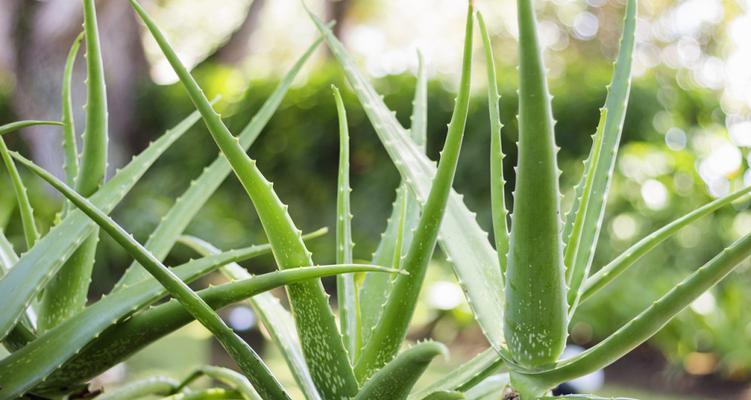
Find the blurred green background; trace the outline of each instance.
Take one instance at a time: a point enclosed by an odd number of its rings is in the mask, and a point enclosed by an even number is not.
[[[645,235],[702,204],[751,183],[749,147],[751,143],[751,35],[751,5],[748,1],[692,0],[676,1],[642,0],[635,77],[619,155],[594,266],[600,267]],[[289,208],[293,218],[304,231],[334,226],[338,145],[336,113],[329,85],[342,86],[350,123],[353,225],[356,258],[369,259],[385,226],[399,177],[361,108],[326,51],[321,48],[250,151]],[[209,96],[223,95],[220,110],[235,133],[245,125],[275,87],[278,78],[315,36],[295,1],[161,0],[145,3],[170,34]],[[751,274],[748,263],[682,313],[647,344],[606,371],[608,387],[633,387],[641,398],[655,399],[659,391],[683,393],[681,398],[751,399]],[[355,54],[403,125],[408,126],[414,85],[415,47],[425,52],[430,70],[428,156],[436,160],[453,104],[463,2],[349,0],[333,2],[310,2],[321,14],[337,19],[336,32]],[[550,76],[565,201],[569,204],[603,104],[619,33],[622,3],[614,0],[537,1]],[[122,2],[102,2],[101,11],[109,96],[113,167],[118,166],[193,109],[155,52]],[[643,258],[625,277],[584,305],[572,326],[571,342],[587,348],[609,334],[732,241],[751,230],[751,210],[748,203],[731,206],[690,226]],[[12,1],[0,5],[0,17],[14,21],[0,32],[0,44],[8,44],[0,58],[0,117],[4,123],[19,118],[58,118],[61,59],[80,25],[78,10],[52,3]],[[217,148],[199,124],[172,148],[116,210],[114,216],[142,242],[199,171],[217,156]],[[486,347],[445,260],[437,253],[410,338],[434,337],[452,347],[452,366]],[[490,231],[488,121],[482,58],[477,51],[473,99],[455,186],[484,229]],[[230,176],[186,231],[228,248],[266,241],[253,209],[238,182]],[[492,26],[502,98],[501,107],[509,205],[516,154],[516,63],[513,1],[477,1]],[[191,325],[113,373],[104,381],[162,371],[185,374],[193,364],[227,362],[198,325]],[[115,243],[105,236],[99,249],[91,296],[92,300],[107,292],[131,260]],[[59,174],[60,138],[41,127],[7,139],[10,147],[30,152],[41,163]],[[39,181],[26,175],[40,223],[47,229],[60,205],[60,199]],[[23,241],[11,191],[0,191],[0,224],[21,252]],[[272,367],[283,375],[285,368],[246,313],[236,312],[237,323],[249,323],[246,336],[273,359]],[[333,261],[333,233],[312,243],[317,263]],[[253,273],[274,269],[273,259],[267,256],[246,265]],[[173,264],[193,254],[178,244],[168,261]],[[84,90],[78,81],[76,100],[83,105]],[[62,12],[70,18],[50,19]]]

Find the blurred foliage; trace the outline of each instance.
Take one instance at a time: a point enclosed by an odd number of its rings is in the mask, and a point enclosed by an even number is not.
[[[712,195],[740,188],[749,152],[732,144],[724,127],[724,117],[716,95],[709,90],[681,88],[672,77],[674,72],[657,68],[635,81],[623,134],[622,147],[594,267],[602,266],[641,237],[712,199]],[[293,88],[250,152],[284,201],[289,204],[292,217],[304,231],[334,225],[338,145],[336,113],[329,85],[347,86],[336,67],[323,65],[310,74],[304,83]],[[583,306],[574,323],[572,341],[587,347],[607,335],[736,238],[751,229],[751,214],[747,204],[723,210],[687,228],[645,257],[626,277]],[[685,312],[652,340],[674,364],[694,373],[719,373],[735,379],[747,379],[751,373],[751,314],[744,309],[751,301],[751,274],[741,269]],[[369,259],[387,219],[399,177],[355,97],[344,89],[351,135],[355,259]],[[610,72],[610,66],[569,61],[565,70],[551,82],[557,126],[562,185],[567,201],[590,147]],[[201,125],[196,127],[158,162],[114,214],[142,242],[193,178],[217,156],[217,149]],[[189,227],[187,232],[227,248],[265,241],[260,225],[238,182],[230,176]],[[488,108],[482,86],[477,83],[455,185],[486,230],[490,231]],[[138,89],[140,107],[132,124],[145,128],[130,144],[134,153],[193,109],[180,87],[146,86]],[[464,304],[450,305],[451,310],[438,310],[429,293],[439,283],[446,291],[452,279],[446,264],[438,262],[423,296],[424,304],[417,316],[432,333],[448,341],[456,339],[462,329],[473,326]],[[453,104],[452,87],[441,80],[431,81],[429,98],[428,155],[436,160]],[[501,79],[503,133],[509,189],[514,181],[516,118],[515,70],[504,67],[498,72]],[[221,103],[219,107],[233,131],[239,132],[275,87],[275,80],[253,81],[238,101]],[[409,125],[414,77],[404,74],[378,79],[377,87],[405,126]],[[98,294],[107,291],[131,260],[107,237],[100,246],[101,263],[96,267],[93,288]],[[220,93],[240,93],[230,70],[205,64],[195,71],[210,96]],[[59,202],[34,179],[29,180],[39,221],[51,221]],[[333,261],[334,234],[312,244],[317,263]],[[14,217],[12,193],[0,193],[0,227]],[[267,256],[248,267],[255,272],[273,269],[273,258]],[[21,248],[21,233],[13,223],[7,235]],[[178,246],[168,264],[191,254]],[[8,116],[6,100],[0,97],[0,116]],[[24,146],[15,136],[10,138],[12,148]]]

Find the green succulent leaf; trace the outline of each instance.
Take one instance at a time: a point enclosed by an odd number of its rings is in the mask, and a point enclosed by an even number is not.
[[[454,391],[438,391],[430,394],[420,399],[423,400],[455,400],[466,399],[465,393]]]
[[[81,211],[74,211],[67,216],[33,247],[22,255],[12,270],[0,280],[0,302],[3,306],[3,313],[0,313],[0,337],[4,338],[15,324],[33,299],[85,238],[95,230],[95,225]],[[158,139],[120,171],[95,194],[89,200],[106,213],[112,210],[147,170],[172,143],[183,135],[199,118],[198,114],[194,113]]]
[[[491,347],[477,355],[468,361],[455,368],[420,391],[409,396],[409,400],[418,400],[426,397],[435,392],[448,391],[448,392],[459,391],[466,391],[486,378],[502,369],[503,363],[495,349]]]
[[[313,265],[312,257],[301,238],[301,231],[297,229],[287,212],[287,208],[272,189],[272,184],[265,178],[256,165],[255,161],[250,159],[238,141],[230,132],[208,102],[201,89],[177,56],[160,30],[137,2],[130,0],[133,6],[155,39],[178,76],[193,102],[202,115],[211,135],[229,162],[254,205],[271,244],[277,263],[281,269]],[[287,289],[300,338],[307,346],[303,348],[310,369],[319,391],[324,398],[336,398],[355,395],[358,386],[334,316],[328,303],[328,297],[319,281],[309,281],[287,287]],[[333,375],[341,379],[330,379]]]
[[[598,344],[575,357],[562,361],[552,370],[526,376],[530,381],[535,382],[542,387],[552,387],[559,383],[594,372],[612,363],[648,339],[657,332],[694,300],[721,280],[742,262],[751,255],[751,234],[743,237],[732,244],[681,282],[642,312],[626,323],[614,333]]]
[[[64,163],[63,167],[68,185],[73,186],[79,173],[79,168],[78,151],[75,127],[72,94],[71,90],[74,66],[76,57],[79,51],[81,41],[82,41],[86,32],[83,32],[76,37],[72,44],[66,59],[62,84],[62,114],[61,118],[63,126],[63,137]],[[66,203],[66,210],[69,209],[69,203]]]
[[[434,342],[422,342],[404,351],[378,371],[363,385],[355,400],[395,400],[406,399],[410,391],[435,357],[440,355],[447,356],[449,351],[442,344]]]
[[[497,398],[498,394],[503,392],[504,389],[510,385],[509,374],[498,374],[490,376],[479,382],[471,388],[465,391],[465,395],[468,399],[489,400]]]
[[[279,299],[271,293],[262,293],[248,299],[249,303],[269,334],[273,342],[277,345],[300,389],[308,400],[319,400],[320,396],[316,388],[309,370],[305,361],[300,341],[295,330],[294,321],[288,310],[279,303]],[[204,256],[221,253],[221,251],[206,241],[190,236],[182,236],[179,241]],[[231,280],[237,281],[252,278],[251,274],[244,268],[239,265],[232,263],[221,267],[220,271]],[[326,234],[326,228],[302,237],[307,239],[319,234]]]
[[[233,332],[217,314],[184,282],[150,253],[126,231],[107,215],[85,198],[56,178],[30,161],[15,153],[14,157],[51,185],[73,203],[114,239],[117,243],[148,270],[171,295],[178,299],[194,317],[212,333],[242,370],[253,382],[265,399],[281,399],[290,397],[265,364],[249,345]]]
[[[689,213],[648,235],[626,250],[613,260],[607,264],[586,280],[582,288],[581,302],[585,301],[598,291],[612,282],[632,266],[642,257],[664,241],[677,233],[684,227],[709,214],[738,200],[747,199],[751,190],[750,186],[713,201]]]
[[[457,167],[468,111],[472,60],[473,6],[468,7],[461,77],[459,91],[437,172],[414,234],[414,237],[403,263],[403,270],[409,272],[407,276],[402,275],[397,277],[382,310],[381,316],[363,349],[355,367],[356,376],[361,383],[387,363],[396,355],[403,340],[416,306],[418,296],[431,258],[435,247]]]
[[[152,395],[166,396],[174,393],[178,390],[180,382],[172,378],[163,376],[155,376],[134,381],[116,389],[105,392],[95,397],[96,400],[130,400]]]
[[[602,225],[607,195],[614,168],[625,117],[631,84],[631,71],[635,40],[637,9],[637,0],[628,0],[626,7],[622,37],[611,83],[609,87],[601,123],[602,134],[599,143],[596,135],[591,152],[585,164],[585,171],[576,189],[576,199],[567,217],[567,221],[564,227],[564,237],[567,241],[566,247],[567,261],[567,281],[569,285],[568,302],[572,314],[576,307],[581,293],[581,285],[588,276]],[[575,228],[578,218],[580,227],[576,236],[571,235]]]
[[[408,248],[411,244],[416,226],[419,220],[420,212],[419,202],[406,183],[402,181],[396,191],[396,199],[392,205],[392,212],[377,248],[373,256],[373,264],[380,265],[389,265],[395,268],[399,268]],[[360,290],[360,297],[369,300],[360,304],[361,316],[361,331],[363,344],[367,342],[381,314],[383,307],[393,283],[393,277],[382,274],[367,274]],[[424,154],[427,132],[427,75],[422,54],[418,52],[418,65],[417,80],[413,104],[412,123],[409,135],[417,146],[421,148]]]
[[[567,320],[566,289],[560,229],[560,197],[553,118],[545,71],[537,34],[537,24],[532,0],[518,0],[519,46],[519,126],[518,161],[506,278],[504,322],[504,332],[510,351],[517,362],[524,367],[534,368],[556,361],[565,347]]]
[[[63,126],[63,123],[59,121],[30,120],[24,120],[1,125],[0,126],[0,136],[22,129],[27,127],[41,125],[59,126]]]
[[[509,249],[509,236],[507,222],[508,213],[505,203],[505,181],[503,169],[503,160],[505,156],[502,149],[501,132],[503,125],[500,119],[500,95],[497,88],[496,70],[491,41],[482,15],[478,12],[477,19],[482,39],[486,62],[488,86],[488,103],[489,109],[491,142],[490,147],[490,165],[491,205],[493,226],[496,249],[503,277],[506,270],[507,261],[506,257]]]
[[[489,242],[487,235],[478,225],[475,214],[468,210],[460,196],[453,191],[449,197],[446,211],[439,235],[439,242],[443,250],[449,257],[475,317],[487,338],[495,347],[500,348],[503,343],[502,317],[503,303],[502,277],[496,254]],[[428,197],[436,171],[435,164],[427,158],[418,145],[411,139],[370,83],[363,76],[342,44],[326,26],[313,14],[309,12],[310,18],[324,37],[332,53],[341,65],[344,73],[361,103],[377,134],[405,182],[423,205]]]
[[[164,259],[178,238],[193,218],[231,172],[231,167],[226,158],[221,154],[214,162],[204,169],[201,175],[192,181],[189,187],[178,199],[149,237],[145,245],[157,258]],[[246,151],[255,141],[281,103],[285,95],[302,67],[323,40],[319,38],[313,43],[308,48],[280,81],[274,91],[237,137],[241,145]],[[145,278],[151,278],[135,261],[115,286],[116,290]]]
[[[332,85],[338,115],[339,129],[339,165],[337,191],[336,249],[336,262],[340,264],[351,263],[353,258],[353,247],[351,222],[352,218],[350,199],[351,188],[349,182],[349,133],[345,106],[338,88]],[[340,323],[344,343],[350,357],[350,361],[354,363],[358,355],[361,346],[361,342],[358,293],[354,274],[337,275],[337,297]]]

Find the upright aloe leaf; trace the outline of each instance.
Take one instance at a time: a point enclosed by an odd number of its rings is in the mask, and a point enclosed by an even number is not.
[[[558,171],[551,104],[537,33],[536,19],[532,0],[517,0],[520,54],[519,123],[518,164],[506,278],[506,305],[504,315],[504,333],[511,352],[517,362],[526,367],[535,367],[556,361],[565,346],[567,321],[566,292],[560,228]]]
[[[265,178],[257,167],[255,161],[250,159],[235,137],[230,132],[208,102],[201,89],[177,56],[160,30],[137,2],[130,0],[133,6],[150,31],[180,79],[192,100],[201,113],[214,140],[227,158],[253,203],[270,242],[278,265],[281,269],[313,265],[312,257],[302,240],[300,230],[296,228],[285,207],[272,188],[272,184]],[[316,385],[323,398],[337,398],[354,395],[357,390],[357,383],[326,294],[320,281],[311,281],[293,285],[287,288],[301,341],[308,346],[303,349]]]
[[[487,234],[481,229],[476,220],[476,215],[463,204],[461,195],[452,192],[449,198],[445,216],[441,227],[439,241],[443,250],[449,257],[474,315],[485,335],[493,346],[500,350],[503,344],[503,301],[502,278],[497,256],[488,240]],[[404,181],[422,204],[426,201],[436,172],[435,164],[426,157],[424,153],[407,134],[372,86],[359,70],[342,44],[328,28],[313,14],[309,12],[310,18],[323,35],[332,53],[341,65],[344,73],[360,101],[378,136],[401,175]]]
[[[599,122],[604,126],[600,144],[594,143],[585,169],[585,173],[576,189],[577,198],[567,218],[564,236],[567,240],[566,253],[572,255],[570,263],[566,264],[569,287],[568,301],[572,310],[576,308],[582,283],[588,276],[597,243],[604,214],[605,204],[614,167],[624,122],[631,84],[631,72],[635,38],[637,7],[637,0],[629,0],[626,7],[623,32],[618,56],[615,65],[612,81],[609,87],[603,115],[604,121]],[[571,236],[577,218],[581,218],[581,232],[575,237]],[[592,182],[584,202],[586,182],[589,178]]]
[[[582,288],[581,302],[583,302],[599,290],[613,281],[646,254],[658,245],[678,232],[684,227],[697,220],[737,200],[746,199],[751,190],[751,185],[726,196],[715,200],[691,212],[648,235],[626,250],[586,280]]]
[[[18,204],[27,248],[31,248],[38,239],[39,235],[36,225],[33,213],[33,209],[29,200],[27,190],[10,155],[2,135],[20,129],[31,126],[40,125],[60,125],[60,123],[55,121],[35,121],[20,121],[0,126],[0,153],[11,180]]]
[[[349,163],[349,133],[346,112],[339,89],[332,85],[338,115],[340,148],[339,153],[339,165],[337,189],[336,251],[336,263],[341,264],[351,263],[353,258],[353,246],[351,224],[352,216],[350,204]],[[340,321],[344,344],[349,354],[351,362],[355,362],[361,346],[358,298],[358,293],[354,274],[337,275],[337,297]]]
[[[273,342],[277,345],[300,389],[308,400],[321,400],[316,388],[304,358],[300,341],[295,331],[294,320],[286,308],[280,304],[279,299],[271,293],[262,293],[247,300],[254,310],[269,334]],[[187,236],[182,236],[180,241],[202,255],[219,254],[220,250],[209,243],[198,238]],[[239,265],[232,263],[221,268],[221,272],[230,279],[237,281],[252,278],[251,274],[244,268]]]
[[[681,311],[702,294],[720,281],[751,255],[751,233],[736,241],[677,285],[667,293],[600,343],[575,357],[563,361],[552,370],[525,376],[530,381],[542,388],[554,386],[559,383],[594,372],[610,364],[632,350],[655,334]]]
[[[178,199],[149,237],[145,245],[157,258],[164,259],[172,247],[189,223],[232,170],[225,156],[219,155],[212,164],[205,168],[200,176],[192,181],[189,187]],[[241,146],[246,150],[252,145],[280,104],[301,68],[321,42],[320,38],[315,41],[295,63],[279,83],[275,90],[243,130],[238,137]],[[128,269],[116,286],[116,290],[145,278],[149,276],[135,261]]]
[[[138,343],[149,343],[150,336],[144,331],[132,333],[129,337],[118,337],[111,349],[102,344],[109,343],[110,331],[104,331],[165,295],[165,289],[156,281],[152,280],[135,285],[125,290],[107,296],[43,334],[37,339],[0,362],[0,381],[4,383],[4,389],[12,393],[27,390],[43,380],[46,388],[55,390],[70,389],[70,383],[83,382],[104,371],[122,360],[123,356],[131,354],[139,349]],[[262,245],[232,251],[189,262],[175,268],[174,272],[182,281],[189,283],[226,263],[245,259],[270,252],[270,245]],[[18,365],[27,366],[20,369],[12,367]],[[89,346],[93,346],[96,350],[92,352]],[[48,377],[54,371],[53,375]]]
[[[401,275],[397,277],[377,324],[362,352],[355,367],[355,371],[359,381],[363,382],[377,370],[389,362],[396,354],[406,334],[428,266],[434,250],[448,200],[456,170],[468,113],[472,58],[473,7],[470,1],[467,14],[462,70],[459,89],[451,121],[448,126],[448,132],[435,178],[412,241],[402,267],[409,275]]]
[[[439,355],[447,356],[448,350],[442,344],[434,342],[422,342],[404,351],[372,376],[363,386],[354,400],[402,400],[406,399],[412,388],[434,358]]]
[[[490,147],[490,167],[491,207],[495,243],[501,269],[505,276],[507,262],[506,258],[509,247],[509,236],[507,222],[508,213],[505,203],[505,183],[503,168],[504,153],[502,149],[501,132],[503,125],[500,119],[500,111],[499,107],[500,95],[497,88],[496,70],[491,41],[482,15],[478,12],[478,24],[482,37],[486,63],[488,86],[488,100],[491,142]]]
[[[186,309],[193,316],[213,334],[247,377],[251,380],[264,399],[284,399],[290,397],[255,351],[230,328],[224,322],[219,315],[184,282],[152,255],[126,231],[89,201],[53,176],[26,159],[16,155],[21,162],[59,191],[104,230],[125,250],[133,257],[139,260],[142,266],[160,282],[171,295],[177,299]]]
[[[19,260],[7,275],[0,280],[0,304],[3,304],[3,311],[0,315],[0,338],[4,338],[34,298],[83,240],[95,230],[95,225],[81,211],[73,211],[54,227],[33,247],[21,256]],[[111,211],[163,152],[189,129],[199,118],[198,113],[194,113],[152,144],[120,171],[95,194],[90,199],[98,207],[106,212]]]
[[[81,156],[81,163],[75,183],[77,191],[87,198],[95,193],[104,182],[107,166],[107,143],[108,139],[107,122],[107,105],[104,72],[94,0],[83,0],[84,16],[84,35],[86,43],[87,84],[86,124],[83,136],[83,146]],[[39,309],[39,328],[43,331],[51,328],[83,309],[87,301],[88,291],[98,243],[98,230],[94,231],[80,246],[61,268],[46,287]]]
[[[418,223],[420,212],[420,206],[415,196],[410,190],[406,182],[402,181],[396,191],[396,199],[392,206],[392,213],[387,222],[386,229],[382,235],[381,240],[373,256],[373,263],[377,265],[389,265],[395,268],[399,268],[401,261],[412,241],[414,230]],[[366,343],[381,314],[382,307],[386,300],[394,279],[386,274],[366,274],[360,293],[361,298],[368,300],[360,303],[361,317],[361,328],[362,342]],[[416,87],[414,97],[409,135],[417,146],[421,148],[424,154],[427,136],[427,75],[422,54],[418,52],[418,66]]]
[[[71,91],[74,62],[79,51],[80,43],[84,36],[85,32],[83,32],[76,37],[67,56],[62,84],[62,116],[63,130],[64,168],[67,184],[73,186],[79,172],[78,150],[75,130],[73,104]]]

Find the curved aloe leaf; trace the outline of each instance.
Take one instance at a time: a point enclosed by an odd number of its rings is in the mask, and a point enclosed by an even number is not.
[[[208,388],[184,393],[180,393],[161,399],[164,400],[237,400],[241,398],[241,394],[236,390],[220,388]]]
[[[465,396],[469,399],[488,400],[496,399],[499,393],[500,393],[508,386],[510,381],[508,374],[501,374],[488,377],[477,384],[465,392]]]
[[[247,400],[260,400],[260,397],[247,378],[233,370],[226,368],[211,366],[203,366],[193,373],[180,384],[180,388],[184,387],[202,376],[206,376],[214,380],[219,381],[229,386],[240,394],[242,399]]]
[[[55,121],[47,121],[27,120],[7,124],[0,126],[0,155],[8,171],[15,194],[18,202],[22,225],[28,249],[32,247],[39,237],[33,214],[33,209],[29,200],[27,190],[9,154],[9,152],[2,135],[8,133],[27,127],[39,125],[63,125],[59,122]]]
[[[396,199],[392,205],[392,212],[377,248],[373,256],[373,264],[380,265],[389,265],[395,268],[399,268],[403,257],[412,242],[414,230],[419,220],[420,206],[414,194],[410,192],[408,185],[402,181],[396,192]],[[361,316],[361,328],[362,342],[366,343],[379,318],[393,283],[393,277],[382,274],[367,274],[360,290],[360,297],[369,300],[360,304]],[[418,52],[418,65],[417,80],[413,104],[412,123],[409,133],[415,144],[421,148],[424,154],[427,132],[427,75],[422,54]]]
[[[36,338],[34,330],[35,313],[31,307],[26,309],[26,313],[22,318],[20,323],[16,325],[2,342],[6,349],[12,352],[17,350]],[[0,232],[0,279],[18,262],[18,257],[15,252],[12,245],[7,239],[1,229]]]
[[[106,330],[45,381],[43,385],[46,391],[52,391],[68,382],[80,382],[90,379],[106,370],[151,343],[193,321],[194,317],[178,302],[173,300],[144,311]],[[240,301],[277,287],[307,280],[344,273],[371,271],[393,272],[393,270],[380,267],[356,264],[312,267],[302,267],[269,273],[201,290],[197,293],[212,307],[217,309],[235,302]],[[123,289],[122,293],[130,292],[137,286]]]
[[[59,191],[113,238],[125,250],[152,274],[167,291],[185,306],[190,313],[215,336],[246,376],[250,378],[265,399],[281,399],[289,397],[265,364],[249,345],[238,336],[190,287],[152,255],[126,231],[108,216],[85,198],[56,178],[30,161],[25,159],[16,153],[14,157],[25,165]]]
[[[293,318],[286,308],[280,304],[279,299],[271,293],[262,293],[248,299],[248,302],[253,308],[269,334],[272,340],[279,348],[288,365],[290,371],[298,384],[300,389],[308,400],[321,400],[304,359],[301,345],[295,329]],[[179,241],[204,256],[220,253],[220,250],[204,240],[190,236],[182,236]],[[224,266],[219,270],[228,278],[236,281],[253,277],[246,269],[236,264],[232,263]],[[324,234],[328,231],[324,229],[302,236],[309,239],[318,234]]]
[[[567,217],[567,222],[564,228],[564,237],[567,241],[566,253],[575,255],[567,266],[567,279],[569,286],[568,302],[573,314],[578,302],[582,283],[588,276],[597,243],[604,214],[605,202],[614,168],[629,97],[631,82],[631,72],[635,38],[637,7],[637,0],[629,0],[626,6],[623,31],[619,51],[605,105],[604,121],[601,121],[603,132],[600,144],[594,143],[585,169],[585,173],[576,189],[577,199]],[[581,218],[581,233],[572,241],[570,234],[574,228],[574,222],[580,214],[584,214]],[[585,202],[582,198],[588,178],[592,180]],[[586,175],[592,175],[591,179]]]
[[[471,2],[468,7],[461,79],[453,115],[448,127],[448,132],[438,169],[408,252],[403,264],[403,269],[411,275],[397,277],[380,317],[354,368],[359,381],[363,382],[378,369],[387,363],[396,355],[403,340],[414,311],[427,268],[435,247],[451,189],[457,165],[468,112],[472,58],[473,8]]]
[[[220,154],[212,164],[205,168],[200,176],[192,181],[189,187],[178,199],[149,237],[145,245],[157,258],[164,259],[178,238],[193,218],[231,172],[231,168],[226,158]],[[318,38],[295,63],[279,83],[275,90],[240,133],[238,137],[241,146],[246,150],[252,145],[280,104],[292,83],[302,67],[323,39]],[[134,261],[117,284],[115,290],[149,276],[138,264]]]
[[[131,382],[121,387],[101,394],[94,399],[99,400],[128,400],[135,399],[151,395],[156,395],[165,396],[175,393],[178,389],[180,383],[173,378],[162,376],[155,376],[146,378]]]
[[[1,125],[0,126],[0,136],[28,127],[33,126],[40,125],[63,126],[63,123],[59,121],[32,120],[31,120],[24,120]]]
[[[498,92],[495,63],[492,48],[492,44],[482,15],[478,12],[477,19],[482,38],[486,62],[488,93],[487,92],[489,110],[491,142],[490,147],[490,166],[491,204],[493,227],[495,243],[502,274],[505,275],[507,263],[507,255],[509,248],[509,236],[507,222],[508,212],[505,203],[505,181],[503,169],[503,160],[505,156],[502,149],[501,132],[503,125],[500,119],[500,96]]]
[[[551,101],[546,79],[541,50],[538,43],[536,18],[531,0],[518,0],[519,46],[519,152],[506,277],[506,305],[504,313],[504,332],[510,351],[518,363],[525,367],[535,367],[556,361],[565,346],[567,319],[566,294],[560,225],[559,201],[560,197]]]
[[[422,399],[435,392],[448,391],[448,392],[459,391],[466,391],[489,376],[499,371],[503,364],[502,360],[494,348],[489,348],[463,364],[453,369],[445,375],[420,391],[410,395],[408,399],[413,400]]]
[[[496,254],[488,240],[487,233],[483,232],[476,220],[476,215],[467,209],[462,200],[461,196],[452,191],[441,228],[439,240],[441,247],[453,263],[454,270],[463,289],[473,313],[485,335],[493,346],[499,349],[503,346],[503,302],[502,277]],[[344,73],[360,101],[378,136],[405,182],[421,203],[426,202],[436,170],[435,165],[411,139],[370,83],[363,76],[342,44],[334,35],[315,15],[309,12],[310,18],[324,37],[332,53],[342,67]]]
[[[284,205],[272,188],[272,184],[265,178],[256,165],[255,161],[251,160],[211,106],[199,86],[179,59],[163,34],[139,4],[132,0],[131,4],[142,19],[180,79],[193,102],[202,115],[211,135],[229,162],[254,205],[271,244],[278,266],[283,269],[309,265],[313,265],[311,255],[302,240],[300,230],[296,228]],[[335,319],[328,302],[328,297],[320,282],[310,281],[291,286],[287,288],[301,341],[307,345],[304,350],[308,364],[319,391],[324,398],[337,398],[354,395],[357,390],[357,383]],[[339,379],[330,379],[333,375]]]
[[[350,199],[351,188],[349,182],[349,133],[346,112],[339,90],[336,86],[332,85],[338,115],[339,129],[339,165],[337,191],[336,249],[336,260],[337,264],[351,263],[353,258],[353,247],[351,222],[352,218]],[[361,344],[358,292],[354,274],[337,275],[337,298],[341,328],[344,343],[350,357],[350,361],[354,363],[360,350]]]
[[[615,280],[619,276],[638,261],[642,257],[658,245],[678,232],[684,227],[697,220],[735,201],[746,197],[751,191],[751,185],[724,197],[715,200],[695,210],[672,222],[645,237],[622,253],[586,280],[582,288],[582,302],[590,297],[599,290]]]
[[[414,385],[434,358],[439,355],[448,356],[448,350],[442,344],[434,342],[422,342],[404,351],[378,371],[363,385],[355,400],[393,400],[406,399]]]
[[[84,38],[85,32],[83,32],[76,37],[70,49],[65,64],[61,95],[62,101],[62,119],[63,129],[64,169],[66,178],[66,182],[70,185],[74,185],[79,172],[78,150],[76,136],[74,120],[73,104],[71,90],[74,63],[80,47],[81,40]]]
[[[72,364],[87,353],[81,349],[101,334],[105,329],[165,295],[165,290],[158,282],[150,280],[105,297],[44,334],[36,340],[0,362],[0,379],[4,384],[0,394],[4,394],[3,390],[18,391],[27,390],[44,379],[61,365],[64,366],[45,382],[60,389],[71,382],[81,382],[94,376],[84,374],[91,370],[102,372],[121,360],[116,358],[117,352],[113,351],[108,353],[98,352],[88,358],[84,366],[68,368],[69,360],[73,358]],[[175,274],[183,281],[190,282],[200,277],[226,263],[250,258],[270,252],[270,245],[260,245],[232,251],[189,262],[174,269]],[[133,350],[128,346],[120,346],[118,351],[131,355]],[[15,365],[27,365],[29,368],[11,368]]]
[[[743,261],[751,255],[751,233],[735,242],[681,282],[663,296],[600,343],[575,357],[561,362],[552,370],[525,376],[530,381],[535,383],[540,387],[552,387],[559,383],[597,371],[618,359],[651,337],[694,300],[721,280]]]
[[[3,311],[0,315],[0,337],[4,338],[35,296],[58,270],[62,264],[81,243],[83,239],[95,230],[94,224],[80,210],[69,214],[31,249],[22,255],[14,267],[0,282],[0,304],[3,304]],[[185,133],[200,118],[195,112],[161,137],[136,157],[97,192],[91,199],[94,204],[105,212],[111,211],[146,171],[171,144]]]

